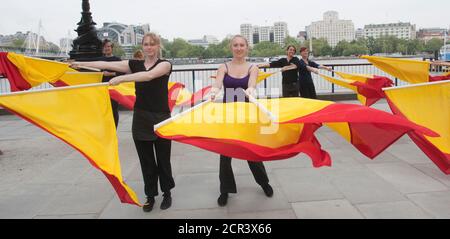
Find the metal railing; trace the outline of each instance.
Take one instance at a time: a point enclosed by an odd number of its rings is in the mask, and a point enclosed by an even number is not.
[[[190,69],[174,70],[171,76],[171,81],[183,83],[192,93],[212,84],[213,80],[211,76],[216,76],[217,68],[205,68],[203,69]],[[407,83],[403,82],[388,74],[380,70],[369,63],[362,64],[324,64],[330,67],[334,70],[350,73],[365,74],[370,74],[389,77],[394,81],[396,86],[401,85],[406,85]],[[281,95],[282,85],[282,76],[280,72],[270,77],[258,85],[258,86],[265,95],[276,96]],[[313,74],[313,80],[318,94],[343,93],[350,93],[351,90],[333,84],[321,78],[320,76]],[[279,70],[275,68],[264,68],[263,71],[268,72],[275,72]],[[324,73],[333,77],[335,73]]]
[[[188,90],[195,92],[205,87],[209,86],[214,82],[211,76],[215,76],[218,68],[202,68],[200,69],[177,69],[172,71],[170,81],[175,82],[179,82],[185,85]],[[334,70],[350,73],[363,74],[370,74],[388,77],[393,80],[396,86],[406,85],[406,83],[380,70],[369,63],[357,64],[324,64],[330,67]],[[258,85],[258,92],[263,92],[263,94],[276,97],[281,95],[282,85],[282,79],[281,72],[270,77]],[[331,83],[321,78],[320,76],[313,74],[313,80],[318,94],[351,93],[350,90]],[[10,92],[9,80],[0,78],[0,93],[6,93]],[[34,88],[35,89],[51,88],[52,86],[48,84],[44,84]],[[264,68],[263,70],[267,72],[275,72],[279,70],[275,68]],[[334,73],[323,72],[334,77]],[[432,71],[432,74],[437,72]],[[438,69],[437,70],[442,71],[442,69]]]

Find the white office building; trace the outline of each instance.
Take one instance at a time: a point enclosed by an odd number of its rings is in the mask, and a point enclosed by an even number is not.
[[[285,22],[276,22],[275,21],[273,30],[274,34],[274,42],[280,44],[278,45],[284,46],[284,44],[285,40],[288,35],[287,23]]]
[[[378,24],[365,25],[364,29],[365,37],[367,38],[371,37],[377,39],[375,38],[380,38],[382,36],[394,36],[400,39],[415,39],[416,37],[416,26],[410,23],[403,23],[399,22],[401,23]]]
[[[329,11],[324,13],[323,20],[314,22],[310,25],[306,27],[308,38],[312,39],[313,38],[319,39],[323,38],[327,40],[330,46],[335,47],[339,41],[345,40],[349,42],[355,40],[355,28],[353,22],[350,20],[340,20],[339,17],[338,12],[334,11]]]

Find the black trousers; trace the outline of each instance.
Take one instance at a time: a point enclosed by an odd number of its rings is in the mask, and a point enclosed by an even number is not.
[[[300,96],[303,98],[313,99],[317,99],[317,96],[316,92],[315,87],[312,81],[308,82],[305,82],[301,83],[299,88]]]
[[[158,195],[158,180],[159,178],[161,191],[168,195],[171,189],[175,187],[175,183],[173,178],[170,159],[171,151],[171,141],[164,139],[158,137],[156,141],[142,141],[135,139],[134,140],[140,161],[144,181],[145,187],[145,193],[147,197],[154,197]]]
[[[118,112],[119,103],[116,101],[111,99],[111,103],[113,115],[115,123],[116,128],[118,127],[119,119],[119,110]]]
[[[297,82],[293,82],[295,83],[283,83],[282,86],[282,93],[284,98],[297,97],[299,97],[299,86]]]
[[[220,194],[227,193],[237,193],[236,184],[232,167],[232,158],[226,156],[220,155],[220,169],[219,173],[220,185]],[[265,185],[269,183],[269,181],[263,162],[254,162],[248,161],[248,164],[256,181],[260,185]]]

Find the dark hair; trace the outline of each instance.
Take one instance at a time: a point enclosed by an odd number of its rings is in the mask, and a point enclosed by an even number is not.
[[[308,48],[306,47],[301,47],[300,50],[300,52],[305,52],[303,51],[308,50]]]
[[[286,49],[286,51],[290,50],[288,49],[292,47],[293,49],[294,47],[294,53],[298,52],[297,51],[296,47],[293,45],[288,45]]]
[[[107,39],[104,39],[102,43],[102,47],[106,47],[104,46],[108,43],[111,43],[111,47],[114,48],[114,44],[111,40]]]

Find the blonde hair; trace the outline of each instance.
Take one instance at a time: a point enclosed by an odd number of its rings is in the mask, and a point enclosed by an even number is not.
[[[245,42],[248,49],[249,45],[248,41],[244,36],[237,34],[239,35],[234,35],[230,40],[230,49],[231,49],[233,41],[237,38],[241,38],[244,39]]]
[[[147,38],[151,38],[150,39],[154,44],[159,46],[160,50],[159,49],[158,57],[162,57],[162,52],[163,46],[161,44],[161,40],[160,36],[155,33],[151,32],[145,34],[142,40],[142,46]]]

